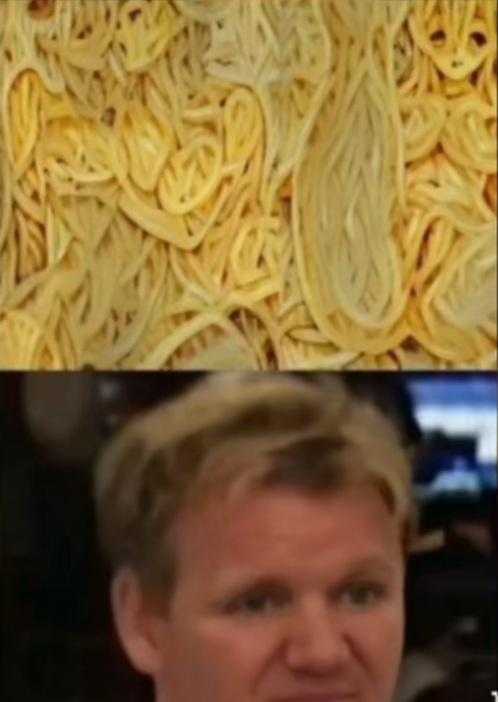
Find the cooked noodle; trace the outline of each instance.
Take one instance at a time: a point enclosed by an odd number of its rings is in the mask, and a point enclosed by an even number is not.
[[[487,368],[496,366],[497,54],[496,0],[65,0],[1,0],[0,13],[0,367],[41,369],[94,368],[156,369],[207,368],[311,369]]]

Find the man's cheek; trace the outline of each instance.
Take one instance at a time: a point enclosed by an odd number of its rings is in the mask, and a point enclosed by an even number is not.
[[[261,654],[267,643],[268,636],[263,632],[252,627],[246,627],[242,624],[234,624],[228,621],[226,624],[210,627],[203,632],[201,645],[206,654],[217,663],[224,663],[226,667],[231,665],[241,669],[251,666],[254,658]]]
[[[404,616],[401,608],[395,607],[389,607],[381,611],[371,614],[364,618],[363,623],[356,626],[356,638],[363,650],[363,657],[368,660],[368,667],[374,666],[378,668],[383,667],[387,670],[392,670],[393,663],[399,663],[402,651],[404,632]]]

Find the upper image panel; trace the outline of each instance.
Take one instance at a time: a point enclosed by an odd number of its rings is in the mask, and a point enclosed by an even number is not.
[[[0,0],[0,369],[48,369],[426,369],[496,369],[497,69],[497,2],[489,0]]]

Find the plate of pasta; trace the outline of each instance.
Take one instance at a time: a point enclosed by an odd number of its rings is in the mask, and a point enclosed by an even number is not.
[[[319,370],[496,368],[497,72],[496,0],[76,0],[1,0],[0,15],[0,368],[39,369],[202,369]]]

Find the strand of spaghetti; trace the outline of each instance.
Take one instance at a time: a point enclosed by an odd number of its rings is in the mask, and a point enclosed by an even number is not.
[[[155,288],[145,302],[144,306],[140,314],[135,316],[134,320],[130,323],[125,332],[121,334],[118,342],[111,348],[104,350],[97,355],[87,355],[86,362],[97,368],[105,369],[115,367],[137,346],[147,327],[158,301],[162,285],[160,278]]]
[[[493,344],[489,344],[480,351],[481,342],[478,334],[465,334],[450,327],[439,324],[437,340],[430,332],[428,328],[433,327],[438,323],[430,316],[426,321],[418,316],[415,311],[411,311],[410,316],[413,337],[425,348],[431,353],[444,361],[454,364],[470,364],[474,358],[491,353]]]
[[[4,152],[3,146],[0,142],[0,252],[4,249],[12,219],[12,205],[13,201],[12,188],[12,179],[8,165],[8,160]]]
[[[458,255],[455,255],[455,248],[443,270],[430,286],[427,292],[423,297],[421,303],[421,311],[427,313],[428,308],[431,303],[433,298],[440,292],[441,288],[445,288],[449,286],[450,282],[457,277],[460,271],[465,269],[465,264],[473,258],[479,251],[487,246],[492,250],[495,237],[495,232],[488,229],[488,235],[487,239],[478,238],[477,240],[466,242],[459,241]]]
[[[211,326],[216,326],[230,333],[231,328],[226,319],[214,311],[209,311],[198,315],[171,334],[168,338],[163,341],[140,362],[138,370],[150,370],[164,367],[173,353],[185,342],[203,330]]]
[[[84,364],[82,344],[82,340],[74,323],[69,310],[66,305],[62,302],[62,312],[59,326],[61,330],[60,333],[62,340],[60,345],[61,349],[61,355],[63,359],[62,370],[69,367],[73,370],[79,370]]]
[[[354,352],[343,352],[335,352],[321,358],[313,357],[309,359],[294,359],[291,365],[283,366],[297,371],[336,371],[344,368],[358,357],[358,354]]]
[[[3,335],[3,343],[0,344],[0,370],[7,370],[14,369],[21,370],[28,370],[33,368],[33,358],[35,354],[36,347],[42,335],[42,329],[32,317],[25,312],[19,311],[9,311],[4,316],[0,316],[0,341]],[[16,326],[21,328],[16,335]]]
[[[191,250],[197,247],[201,240],[199,236],[189,236],[185,222],[179,217],[159,209],[151,207],[142,201],[135,192],[131,184],[127,183],[119,200],[119,207],[127,217],[143,230],[163,241],[173,244],[183,250]]]
[[[35,368],[47,367],[53,370],[62,370],[64,367],[72,369],[71,363],[63,360],[61,352],[61,345],[58,339],[57,329],[59,324],[62,306],[60,298],[56,295],[49,315],[44,326],[43,333],[38,342],[33,364]]]
[[[210,306],[214,303],[213,292],[207,290],[186,274],[181,265],[181,254],[173,248],[170,253],[172,270],[176,278],[182,287],[184,291],[197,297],[204,302],[205,305]]]
[[[272,343],[272,349],[276,356],[279,368],[283,357],[282,356],[280,345],[280,339],[282,334],[278,324],[271,318],[261,300],[255,299],[249,302],[246,296],[236,292],[232,292],[219,303],[219,308],[222,313],[230,316],[238,309],[246,309],[259,319],[265,328]]]

